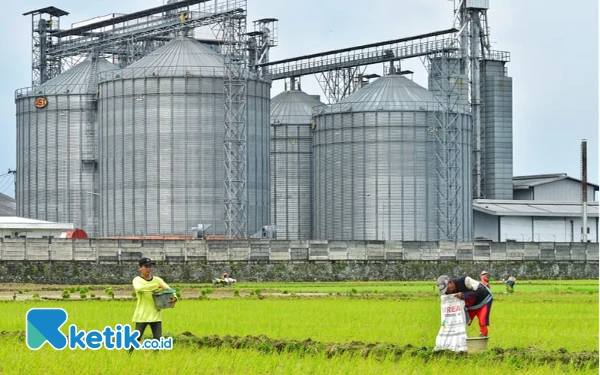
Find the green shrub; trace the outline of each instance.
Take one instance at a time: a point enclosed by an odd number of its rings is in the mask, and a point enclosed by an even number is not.
[[[68,289],[64,289],[66,290],[63,290],[62,294],[62,298],[66,299],[70,298],[70,293]]]
[[[40,299],[40,297],[38,293],[34,293],[33,295],[33,299],[38,300],[36,299]]]

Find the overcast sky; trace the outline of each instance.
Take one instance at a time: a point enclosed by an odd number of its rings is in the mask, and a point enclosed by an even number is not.
[[[514,175],[561,173],[580,179],[580,145],[582,139],[588,139],[588,181],[598,184],[598,89],[599,85],[598,68],[598,0],[579,0],[571,5],[559,0],[490,0],[488,18],[493,49],[511,52],[511,62],[507,65],[509,76],[513,78],[513,99]],[[446,0],[372,0],[367,2],[347,0],[248,0],[249,28],[253,20],[266,17],[278,18],[278,46],[271,51],[271,61],[334,49],[415,35],[452,27],[453,2]],[[14,90],[31,85],[31,18],[21,13],[53,5],[71,14],[61,19],[61,28],[70,27],[71,23],[111,13],[128,13],[164,4],[163,0],[114,0],[92,1],[70,0],[25,0],[7,2],[0,27],[5,58],[0,62],[1,79],[0,102],[0,176],[16,166],[16,134]],[[404,61],[401,68],[416,71],[412,78],[422,86],[427,86],[425,71],[419,59]],[[318,85],[312,77],[303,77],[302,89],[310,94],[320,94]],[[272,97],[283,90],[283,82],[273,82]],[[367,68],[368,73],[382,73],[382,67]],[[14,196],[14,188],[7,188],[0,192]]]

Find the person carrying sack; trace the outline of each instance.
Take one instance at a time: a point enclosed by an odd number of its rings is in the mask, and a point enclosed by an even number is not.
[[[488,332],[489,320],[493,299],[491,291],[483,284],[467,276],[463,276],[458,278],[452,279],[447,275],[443,275],[438,278],[437,283],[440,295],[454,294],[454,296],[465,301],[465,305],[469,318],[468,326],[470,325],[474,317],[478,318],[480,329],[480,337],[488,337]]]

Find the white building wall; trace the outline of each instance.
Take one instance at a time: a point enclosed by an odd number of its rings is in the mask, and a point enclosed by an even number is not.
[[[500,242],[504,242],[508,239],[509,240],[515,240],[521,242],[526,242],[531,241],[531,231],[532,223],[531,225],[532,217],[519,217],[503,216],[499,217],[500,223]]]
[[[474,219],[474,239],[483,238],[490,239],[494,242],[499,242],[498,233],[498,222],[499,218],[498,216],[490,215],[478,211],[474,211],[473,217]]]
[[[573,222],[573,232],[574,242],[581,242],[582,238],[582,217],[576,218],[566,218],[566,222],[567,242],[570,242],[571,234],[571,219]],[[599,239],[598,234],[598,217],[588,217],[587,221],[588,233],[587,238],[588,242],[595,242],[597,243]]]
[[[63,233],[69,229],[47,229],[43,228],[39,229],[33,228],[4,228],[0,230],[0,237],[5,238],[15,238],[14,234],[18,232],[18,237],[37,238],[60,238],[62,232]]]
[[[563,217],[533,217],[533,241],[538,242],[571,242],[570,233],[567,229],[568,225],[570,228],[570,221]]]
[[[475,238],[480,237],[488,238],[495,242],[504,242],[508,239],[520,242],[581,242],[582,238],[582,221],[581,217],[542,217],[520,216],[496,216],[483,213],[478,211],[474,211],[474,230]],[[589,231],[587,241],[599,243],[599,218],[595,217],[590,217],[587,222]],[[498,219],[500,222],[500,233],[498,236]]]

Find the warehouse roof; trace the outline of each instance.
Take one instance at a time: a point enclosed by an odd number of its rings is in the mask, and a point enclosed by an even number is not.
[[[0,218],[0,229],[48,229],[63,230],[74,229],[74,225],[71,223],[59,223],[46,221],[27,218],[12,216],[5,216]]]
[[[554,182],[567,179],[577,182],[581,183],[581,180],[570,177],[565,173],[560,173],[556,174],[531,175],[525,176],[513,176],[513,185],[514,189],[528,189],[535,186]],[[588,186],[592,186],[595,190],[599,190],[599,185],[588,182]]]
[[[565,202],[543,201],[511,200],[491,200],[479,199],[474,201],[473,206],[473,210],[496,216],[526,216],[549,217],[580,217],[582,214],[582,207],[581,203]],[[588,202],[587,212],[589,217],[599,217],[599,207],[598,202]]]

